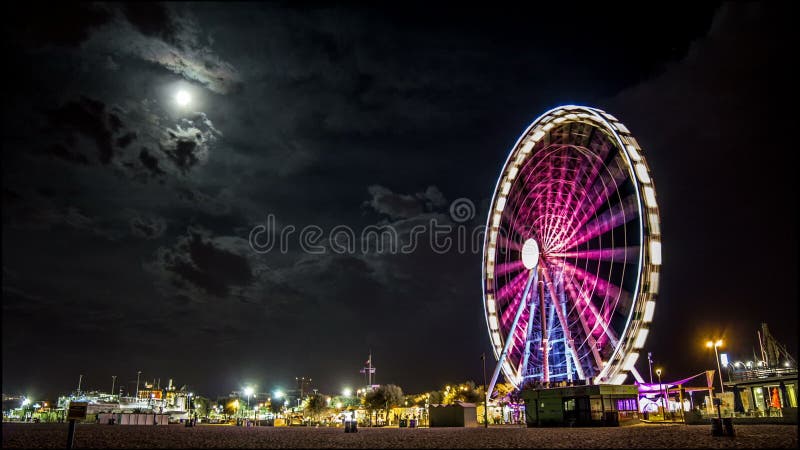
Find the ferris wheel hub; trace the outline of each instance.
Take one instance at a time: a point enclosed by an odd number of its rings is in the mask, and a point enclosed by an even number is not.
[[[533,269],[538,266],[539,258],[539,252],[540,252],[538,244],[535,239],[529,237],[524,243],[522,249],[521,255],[523,264],[526,269]]]

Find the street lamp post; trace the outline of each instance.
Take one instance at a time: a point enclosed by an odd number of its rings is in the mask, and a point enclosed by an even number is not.
[[[140,377],[141,371],[138,371],[137,373],[137,377],[136,394],[137,401],[138,403],[139,393],[139,387]]]
[[[284,397],[284,393],[280,390],[277,390],[273,392],[273,398],[275,398],[279,401]],[[279,410],[275,411],[276,407],[275,409],[274,407],[270,409],[272,409],[275,415],[276,418],[280,412],[282,408],[277,408]],[[287,401],[284,401],[284,406],[286,406],[286,402],[289,400],[285,400]]]
[[[244,389],[244,392],[247,398],[247,409],[249,410],[250,397],[253,396],[254,392],[254,388],[249,386]]]
[[[484,400],[484,427],[488,429],[488,405],[489,393],[487,392],[486,379],[486,364],[485,351],[481,356],[483,364],[483,378]]]
[[[114,391],[116,376],[114,375],[112,375],[112,386],[110,394],[113,396],[114,395]]]
[[[187,403],[188,419],[193,426],[194,424],[192,421],[192,411],[191,413],[192,405],[192,399],[193,393],[189,392],[187,398]]]
[[[709,348],[713,347],[714,348],[716,363],[717,363],[719,376],[721,387],[721,392],[724,393],[724,389],[723,380],[718,353],[717,349],[723,345],[723,340],[710,341],[710,340],[706,342],[706,346]]]
[[[657,377],[658,375],[659,387],[660,392],[662,395],[662,415],[665,421],[666,417],[666,404],[665,399],[666,395],[664,391],[661,379],[661,374],[662,372],[660,368],[656,370]]]

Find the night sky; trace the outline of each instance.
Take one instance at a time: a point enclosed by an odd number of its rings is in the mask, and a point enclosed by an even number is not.
[[[655,181],[662,216],[663,266],[660,296],[647,345],[668,380],[682,378],[715,366],[704,340],[722,337],[731,359],[751,359],[761,321],[797,356],[796,126],[792,115],[795,11],[786,5],[726,4],[628,6],[536,4],[528,11],[510,3],[491,10],[422,3],[408,6],[249,4],[145,4],[4,6],[2,392],[51,397],[74,389],[81,373],[85,388],[110,389],[111,377],[132,390],[139,369],[143,379],[170,379],[211,397],[254,383],[262,391],[293,387],[294,376],[309,377],[326,394],[364,383],[359,371],[372,350],[378,383],[394,383],[411,393],[469,379],[482,382],[480,353],[491,354],[481,295],[481,255],[476,252],[438,254],[424,247],[408,255],[375,252],[307,254],[294,234],[286,251],[254,252],[248,241],[251,230],[273,214],[277,227],[317,225],[326,232],[341,224],[359,231],[368,225],[389,224],[406,231],[433,218],[452,224],[448,208],[455,199],[469,198],[478,209],[469,226],[481,226],[502,164],[522,130],[545,110],[568,103],[602,108],[626,123],[644,149]],[[191,103],[182,109],[173,98],[180,89],[191,94]],[[646,357],[636,367],[647,374]]]

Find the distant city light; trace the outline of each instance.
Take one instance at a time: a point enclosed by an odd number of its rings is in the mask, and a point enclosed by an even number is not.
[[[278,398],[282,398],[284,394],[283,393],[282,391],[278,390],[273,393],[273,395],[274,397],[280,399]]]
[[[342,391],[342,395],[346,397],[348,397],[352,394],[352,390],[350,388],[346,388]]]

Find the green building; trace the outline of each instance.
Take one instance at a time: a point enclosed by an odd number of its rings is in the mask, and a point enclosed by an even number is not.
[[[617,426],[639,423],[638,398],[638,387],[634,385],[583,385],[556,388],[523,390],[520,397],[525,401],[526,421],[528,427],[551,426]]]

